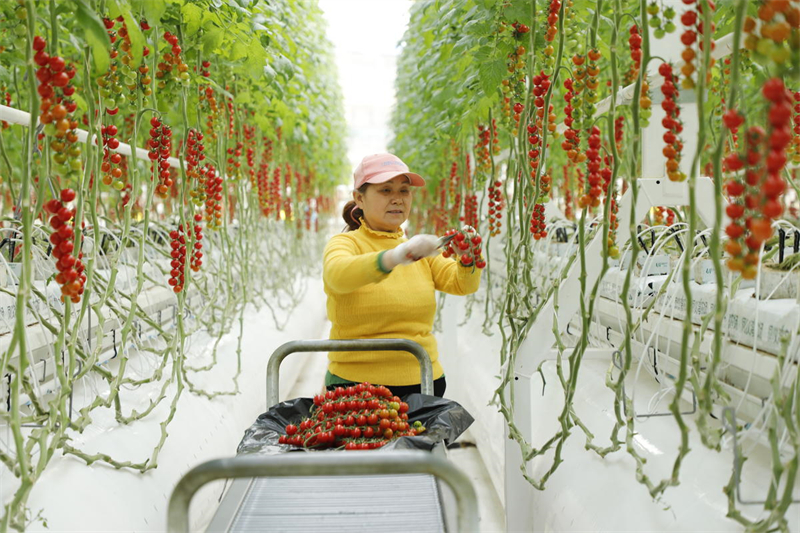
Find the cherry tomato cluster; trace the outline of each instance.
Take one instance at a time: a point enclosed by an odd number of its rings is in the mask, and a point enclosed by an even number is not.
[[[199,87],[199,104],[200,108],[206,115],[206,133],[211,139],[216,140],[217,136],[215,129],[216,122],[219,117],[220,111],[213,89],[209,86],[203,87]]]
[[[526,25],[520,23],[516,21],[511,24],[514,30],[514,36],[518,38],[530,31],[530,28]]]
[[[266,160],[263,156],[261,162],[257,176],[257,194],[260,210],[265,217],[269,217],[271,213],[270,194],[270,177],[269,166]]]
[[[528,153],[531,178],[535,180],[537,176],[542,149],[543,139],[541,135],[543,122],[545,101],[545,96],[550,86],[549,77],[542,70],[539,74],[533,77],[533,86],[532,90],[534,97],[535,117],[535,123],[527,125],[528,139],[531,148]]]
[[[670,181],[684,181],[687,177],[680,169],[681,153],[684,146],[678,135],[684,130],[680,118],[680,109],[676,101],[679,95],[679,90],[675,84],[676,78],[673,73],[672,66],[667,63],[662,63],[659,68],[659,73],[666,79],[660,89],[664,97],[661,105],[666,114],[662,121],[662,126],[667,130],[663,137],[665,146],[661,153],[667,158],[666,167],[667,175]]]
[[[82,252],[79,252],[77,259],[73,254],[75,250],[74,236],[75,210],[66,206],[77,197],[75,191],[71,189],[63,189],[60,193],[60,197],[49,201],[44,206],[46,211],[52,214],[50,222],[53,232],[50,236],[53,257],[57,259],[56,268],[59,272],[55,277],[56,282],[61,285],[62,301],[68,298],[74,303],[80,302],[86,280],[85,268],[82,262]]]
[[[599,50],[593,48],[584,56],[577,53],[573,58],[573,63],[576,67],[573,73],[574,77],[573,88],[575,95],[572,102],[573,110],[572,115],[574,119],[585,124],[589,122],[596,112],[597,92],[599,85],[598,77],[600,70],[598,63],[601,57]],[[585,129],[587,128],[575,127],[575,129]],[[585,88],[585,93],[581,94]]]
[[[228,112],[228,134],[230,138],[233,138],[235,133],[235,118],[234,107],[232,99],[228,98],[226,103]],[[226,91],[230,91],[230,87],[226,85]]]
[[[539,240],[548,236],[547,235],[545,217],[545,208],[543,204],[537,202],[534,207],[531,219],[530,231],[535,240]]]
[[[47,43],[41,36],[35,36],[32,46],[35,51],[34,60],[39,67],[36,72],[36,77],[39,82],[38,93],[41,98],[40,109],[40,121],[44,126],[44,134],[55,137],[50,146],[53,152],[52,159],[57,169],[67,177],[78,174],[82,168],[80,157],[82,152],[76,130],[79,124],[72,116],[78,105],[70,98],[75,94],[75,89],[71,82],[76,72],[73,67],[68,67],[62,57],[49,55],[45,50]]]
[[[246,150],[245,154],[247,166],[249,170],[249,175],[251,184],[254,188],[256,182],[255,177],[256,173],[255,168],[255,127],[250,127],[246,124],[243,124],[243,131]]]
[[[647,11],[650,16],[649,22],[649,26],[654,29],[654,36],[659,39],[663,38],[666,33],[671,33],[675,31],[676,27],[673,21],[675,14],[674,9],[670,6],[666,7],[662,14],[658,4],[654,0],[647,6]],[[663,15],[663,18],[659,15]]]
[[[182,49],[179,43],[178,36],[166,31],[163,35],[164,39],[169,45],[162,56],[162,61],[157,64],[156,78],[158,79],[158,88],[163,89],[172,84],[188,85],[189,79],[189,67],[184,63],[181,55]]]
[[[663,206],[659,206],[655,208],[655,224],[664,224],[669,227],[674,224],[675,219],[675,215],[674,211]]]
[[[345,388],[339,387],[322,395],[315,395],[309,417],[304,419],[298,425],[290,424],[285,427],[286,435],[279,436],[279,443],[306,448],[343,448],[347,450],[368,450],[382,447],[391,441],[403,436],[414,436],[425,431],[420,422],[413,424],[408,423],[408,404],[402,401],[384,386],[374,386],[368,383],[362,383]]]
[[[451,206],[455,211],[457,213],[459,209],[460,197],[457,193],[459,186],[459,182],[458,163],[454,160],[451,165],[449,179],[449,187],[448,189]],[[456,158],[457,154],[455,154]]]
[[[499,235],[502,225],[502,212],[504,208],[504,203],[502,189],[501,190],[502,184],[500,181],[489,182],[488,194],[489,193],[488,207],[489,227],[490,235],[495,236]]]
[[[511,102],[512,98],[518,102],[524,98],[526,87],[525,88],[526,56],[526,51],[525,47],[520,45],[508,55],[507,69],[510,76],[502,81],[502,86],[503,100],[502,111],[507,123],[513,127],[520,121],[511,123],[512,110],[512,106]],[[514,114],[519,115],[522,110]]]
[[[121,154],[111,151],[117,149],[120,143],[116,136],[118,132],[118,128],[112,124],[100,127],[102,146],[103,144],[103,159],[101,164],[102,180],[103,184],[108,185],[112,185],[117,190],[123,190],[125,183],[123,179],[122,158]]]
[[[445,236],[456,235],[444,248],[442,255],[446,258],[453,257],[457,257],[461,265],[467,267],[474,266],[480,269],[485,268],[486,262],[483,260],[481,247],[482,241],[481,237],[467,228],[468,231],[452,229],[445,232]]]
[[[701,52],[703,49],[703,37],[704,31],[703,22],[701,18],[703,11],[703,3],[698,3],[697,10],[689,9],[682,14],[681,21],[685,29],[681,37],[681,41],[686,47],[681,55],[684,61],[681,71],[684,76],[681,82],[682,89],[693,89],[695,86],[695,82],[692,76],[696,69],[694,62],[696,54],[693,47],[697,42]],[[684,0],[684,4],[691,5],[698,2],[697,0]],[[709,0],[708,4],[712,12],[715,8],[714,3]],[[712,36],[716,26],[712,23],[711,32]],[[714,59],[711,58],[709,67],[714,66]],[[710,68],[709,69],[707,81],[710,81]],[[715,45],[712,39],[711,44],[712,51]]]
[[[192,187],[188,194],[196,206],[201,206],[204,200],[205,178],[205,174],[201,166],[205,158],[205,147],[203,141],[204,135],[194,128],[190,128],[188,132],[186,144],[185,165],[187,180],[192,183]]]
[[[478,138],[474,147],[477,160],[477,170],[484,172],[491,172],[491,154],[490,150],[491,136],[491,130],[482,124],[478,124]]]
[[[548,9],[548,15],[546,20],[547,28],[545,34],[545,40],[549,43],[554,40],[558,31],[557,25],[559,18],[559,13],[561,6],[560,0],[551,0]],[[552,56],[552,50],[549,54],[545,49],[545,55]]]
[[[765,0],[760,3],[757,12],[757,16],[761,23],[760,26],[753,17],[746,17],[744,29],[747,34],[744,43],[746,49],[752,50],[761,56],[768,58],[778,65],[783,65],[800,46],[796,34],[800,26],[800,7],[787,0]]]
[[[242,177],[240,157],[241,159],[243,145],[241,142],[237,142],[235,146],[227,149],[228,158],[227,156],[226,176],[237,182]]]
[[[573,162],[579,162],[586,156],[579,151],[580,139],[580,133],[579,128],[576,128],[574,123],[575,119],[573,114],[575,110],[572,103],[576,95],[575,88],[575,81],[571,78],[567,78],[564,83],[564,88],[568,90],[564,96],[566,102],[565,111],[566,118],[564,122],[567,128],[564,132],[564,140],[561,145],[562,149],[566,151],[568,159]]]
[[[194,272],[198,272],[202,265],[202,259],[203,255],[202,248],[202,238],[203,240],[202,228],[199,224],[202,220],[202,214],[198,213],[194,215],[194,220],[195,224],[193,228],[195,235],[194,251],[190,263],[190,267]]]
[[[794,134],[792,142],[793,148],[792,162],[796,164],[800,164],[800,91],[798,91],[793,94],[794,106],[794,112],[793,121],[794,125],[793,130]]]
[[[462,222],[473,227],[477,227],[479,222],[478,215],[478,201],[477,194],[468,194],[465,196],[464,209],[464,216],[460,218]]]
[[[222,197],[223,177],[217,174],[216,168],[210,164],[206,164],[205,171],[205,219],[208,227],[212,229],[217,230],[221,228],[223,211],[222,202]]]
[[[722,118],[725,126],[730,132],[733,140],[733,149],[738,149],[738,136],[739,128],[744,122],[744,117],[735,110],[729,109],[724,113]],[[722,162],[722,167],[724,172],[728,172],[732,170],[728,167],[729,158],[727,156]],[[729,195],[734,196],[738,196],[741,192],[737,194],[731,194],[729,191]],[[734,150],[728,150],[728,156],[732,151]],[[734,181],[729,181],[729,183],[735,183],[735,179]],[[737,190],[734,184],[734,191]],[[734,154],[734,158],[739,159]],[[734,162],[735,167],[738,162]]]
[[[170,172],[170,164],[168,159],[171,155],[171,139],[172,133],[171,128],[167,125],[162,123],[158,117],[153,117],[150,121],[151,128],[149,132],[150,138],[148,145],[149,151],[148,156],[151,161],[151,171],[158,179],[158,184],[156,187],[156,194],[162,198],[166,198],[169,190],[172,186],[173,182]]]
[[[171,268],[170,277],[168,281],[169,285],[173,287],[173,291],[176,293],[182,292],[184,285],[184,274],[187,251],[187,242],[182,223],[176,229],[170,232],[171,244]]]
[[[782,174],[787,161],[786,148],[791,141],[792,104],[793,94],[788,91],[780,78],[772,78],[763,85],[762,92],[769,104],[768,116],[769,131],[765,132],[762,128],[755,126],[748,128],[746,136],[746,154],[730,153],[725,160],[728,169],[733,172],[744,170],[744,184],[734,178],[726,184],[726,190],[732,199],[726,211],[733,222],[725,229],[730,239],[725,248],[731,257],[727,264],[731,270],[740,271],[745,279],[753,279],[757,273],[758,251],[762,245],[772,234],[772,221],[781,216],[784,209],[779,199],[787,187]],[[723,117],[726,127],[739,126],[743,121],[738,113],[730,112]],[[746,221],[744,227],[737,221],[742,218]],[[740,241],[744,237],[744,248]]]
[[[149,68],[144,62],[135,70],[132,65],[133,61],[132,46],[129,33],[123,16],[118,16],[115,21],[106,17],[103,21],[110,39],[111,47],[109,53],[111,61],[108,72],[97,80],[108,114],[115,115],[118,109],[118,99],[123,98],[123,92],[130,102],[135,102],[137,98],[137,91],[141,90],[143,96],[147,97],[152,94],[151,84],[153,79],[149,76]],[[143,57],[149,56],[149,48],[145,46],[143,50]],[[150,28],[146,21],[142,21],[142,30]],[[123,89],[123,83],[127,90],[126,94]],[[115,30],[118,22],[120,27]]]
[[[271,201],[271,212],[274,213],[276,220],[280,220],[280,211],[282,202],[281,187],[281,168],[278,164],[273,171],[272,179],[269,190],[269,197]]]
[[[204,77],[210,77],[210,73],[208,69],[210,68],[211,64],[209,61],[205,60],[201,62],[202,69],[200,74]]]
[[[629,37],[628,41],[630,49],[630,55],[633,62],[633,68],[634,78],[640,69],[642,56],[642,48],[641,48],[643,39],[639,32],[638,26],[635,24],[629,28]]]
[[[598,126],[594,126],[589,130],[588,145],[588,149],[586,150],[588,191],[579,198],[578,203],[579,208],[598,207],[600,204],[600,198],[603,191],[602,184],[603,178],[600,171],[601,160],[600,151],[601,143],[600,130]]]

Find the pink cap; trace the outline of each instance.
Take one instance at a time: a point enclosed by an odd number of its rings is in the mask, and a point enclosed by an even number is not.
[[[411,173],[405,163],[396,156],[392,154],[385,153],[365,156],[354,172],[354,189],[357,189],[366,183],[382,183],[390,180],[397,176],[404,175],[408,177],[412,186],[425,186],[425,181],[422,177],[415,173]]]

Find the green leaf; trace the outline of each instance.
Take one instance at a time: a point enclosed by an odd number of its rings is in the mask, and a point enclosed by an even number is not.
[[[294,75],[294,65],[286,58],[282,56],[278,56],[273,62],[273,65],[278,74],[284,77],[287,81],[291,79]]]
[[[131,43],[132,62],[130,66],[135,69],[139,67],[143,58],[143,52],[145,40],[144,36],[140,28],[139,23],[133,16],[129,9],[124,9],[122,14],[125,21],[127,30]]]
[[[207,56],[212,54],[214,50],[221,46],[224,38],[224,33],[222,29],[218,28],[214,28],[205,32],[203,36],[203,54]]]
[[[107,15],[111,20],[115,19],[122,14],[122,9],[117,0],[111,0],[107,7],[107,11],[108,11]]]
[[[236,61],[243,58],[248,56],[249,51],[248,46],[238,40],[234,42],[229,54],[229,59],[232,61]]]
[[[85,0],[79,0],[77,4],[77,12],[76,12],[78,24],[83,28],[87,43],[91,46],[95,69],[96,73],[104,73],[109,68],[110,60],[109,55],[110,41],[104,25],[94,10],[87,5]]]
[[[160,24],[161,18],[166,11],[167,7],[167,3],[163,0],[139,0],[143,9],[145,18],[151,26]]]
[[[482,89],[486,95],[492,95],[496,92],[502,81],[507,71],[504,61],[501,59],[497,59],[481,63],[479,67],[479,74]]]
[[[266,52],[261,48],[259,47],[254,49],[248,57],[245,63],[249,76],[254,80],[263,79],[265,76],[264,69],[266,62]]]
[[[182,6],[181,11],[183,21],[186,25],[186,29],[185,36],[190,37],[198,32],[203,16],[203,9],[202,9],[193,3],[189,2]]]

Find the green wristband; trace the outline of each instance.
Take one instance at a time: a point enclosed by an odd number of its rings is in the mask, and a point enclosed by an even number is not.
[[[379,252],[377,256],[377,266],[378,268],[381,272],[386,274],[391,273],[391,270],[386,270],[383,266],[381,261],[382,257],[386,252],[386,250]]]

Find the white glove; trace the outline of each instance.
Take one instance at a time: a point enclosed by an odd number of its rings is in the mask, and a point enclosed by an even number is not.
[[[438,245],[439,239],[435,235],[423,234],[413,236],[413,237],[407,241],[400,244],[394,248],[386,251],[381,257],[381,262],[384,270],[393,270],[396,266],[410,264],[425,257],[439,255]]]

